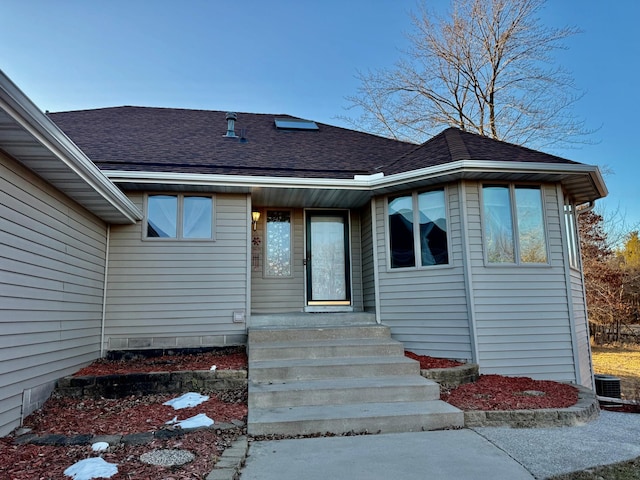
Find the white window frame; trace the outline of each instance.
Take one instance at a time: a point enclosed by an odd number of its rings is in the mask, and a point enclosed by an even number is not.
[[[511,183],[488,182],[480,184],[480,193],[481,233],[484,261],[485,266],[492,267],[549,267],[551,262],[550,257],[551,253],[549,243],[549,232],[544,191],[544,185],[521,182]],[[486,241],[485,224],[486,220],[485,215],[485,207],[484,188],[492,186],[501,187],[509,187],[509,193],[510,209],[514,247],[514,262],[490,262],[488,258],[488,250]],[[540,193],[543,226],[544,232],[544,241],[546,252],[546,262],[522,262],[521,258],[520,237],[519,233],[516,203],[515,191],[518,187],[527,188],[537,188]]]
[[[416,190],[411,192],[401,193],[386,196],[384,203],[384,217],[385,235],[387,243],[386,248],[387,265],[386,268],[387,272],[398,272],[416,270],[447,268],[453,267],[451,245],[450,218],[448,186],[435,188]],[[435,191],[442,191],[444,198],[444,204],[447,227],[447,255],[448,263],[444,264],[426,265],[421,265],[422,252],[421,250],[419,229],[414,228],[419,224],[419,207],[418,196],[423,193],[432,192]],[[413,233],[414,253],[414,266],[404,267],[392,267],[391,262],[392,258],[391,249],[391,233],[389,225],[389,199],[402,196],[412,196],[413,223],[414,227]]]
[[[142,239],[146,241],[156,241],[169,242],[173,241],[188,242],[210,242],[216,240],[215,215],[215,194],[209,194],[185,193],[163,192],[153,192],[144,194],[144,218],[142,232]],[[148,236],[149,204],[149,197],[162,196],[177,197],[176,237],[154,237]],[[183,231],[184,209],[184,198],[192,197],[207,198],[211,200],[211,236],[199,238],[183,237]]]

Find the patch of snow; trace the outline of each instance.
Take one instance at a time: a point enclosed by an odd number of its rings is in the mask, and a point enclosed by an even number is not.
[[[209,396],[202,395],[194,392],[188,392],[177,398],[167,401],[162,405],[168,405],[172,406],[176,410],[184,408],[193,407],[198,405],[208,400],[209,400]]]
[[[97,443],[93,443],[91,447],[94,452],[99,452],[107,450],[109,447],[109,443],[105,442],[95,442]]]
[[[178,421],[178,417],[176,416],[174,416],[173,419],[169,420],[170,421],[165,422],[165,424],[170,425],[176,423]]]
[[[75,480],[90,480],[96,478],[109,478],[118,473],[117,465],[109,463],[98,457],[96,458],[90,458],[82,460],[67,468],[64,472],[65,475],[71,477]]]
[[[195,416],[187,419],[177,422],[177,426],[185,429],[190,428],[207,427],[213,425],[214,421],[205,414],[199,414]]]

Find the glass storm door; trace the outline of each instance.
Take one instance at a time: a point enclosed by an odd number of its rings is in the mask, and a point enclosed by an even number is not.
[[[307,211],[306,230],[307,299],[307,305],[351,305],[350,290],[350,277],[348,211]]]

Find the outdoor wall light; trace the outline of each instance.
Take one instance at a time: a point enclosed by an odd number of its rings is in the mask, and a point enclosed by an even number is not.
[[[261,215],[259,211],[252,211],[252,218],[253,230],[255,231],[257,228],[257,223]]]

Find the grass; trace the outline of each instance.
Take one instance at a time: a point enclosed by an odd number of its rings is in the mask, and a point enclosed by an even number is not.
[[[623,398],[630,400],[640,400],[640,346],[636,345],[608,345],[604,346],[592,346],[592,353],[595,374],[607,374],[620,378],[621,384],[621,390]]]
[[[621,379],[621,391],[624,398],[631,400],[640,400],[640,346],[618,345],[609,345],[605,346],[592,346],[592,354],[595,373],[612,375]],[[569,473],[552,477],[550,480],[640,480],[640,457],[628,461],[587,469],[583,471]]]

